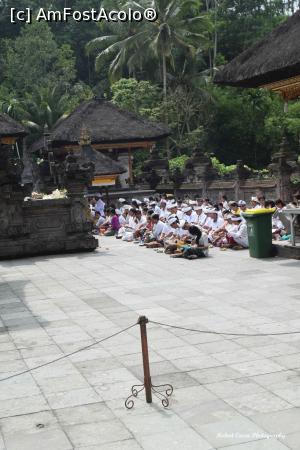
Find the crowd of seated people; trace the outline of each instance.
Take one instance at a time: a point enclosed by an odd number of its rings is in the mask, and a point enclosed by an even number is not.
[[[174,258],[183,257],[189,259],[194,259],[207,256],[210,247],[218,247],[223,250],[228,249],[242,249],[248,247],[248,238],[246,221],[242,213],[250,209],[272,209],[272,228],[273,240],[288,239],[288,234],[279,214],[286,206],[282,200],[266,200],[264,196],[252,197],[248,205],[244,200],[234,201],[228,201],[227,197],[223,196],[218,204],[214,204],[208,198],[182,199],[167,195],[156,197],[144,198],[143,201],[136,199],[127,200],[122,198],[118,199],[118,205],[107,207],[100,196],[90,200],[90,207],[94,220],[95,233],[106,236],[113,236],[124,241],[131,242],[150,248],[160,249]],[[297,207],[298,198],[291,206]]]

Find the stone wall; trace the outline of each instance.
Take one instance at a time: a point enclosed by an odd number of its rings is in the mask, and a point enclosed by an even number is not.
[[[280,198],[287,203],[291,200],[298,187],[292,183],[292,176],[297,175],[300,179],[300,167],[297,161],[297,156],[289,150],[285,139],[278,150],[274,155],[267,174],[255,173],[245,166],[242,161],[237,161],[236,168],[231,174],[224,177],[220,176],[212,164],[211,158],[207,157],[199,148],[195,149],[192,155],[188,160],[183,171],[178,169],[173,172],[169,171],[167,160],[158,157],[157,153],[152,153],[151,157],[145,164],[143,172],[137,181],[137,186],[141,189],[151,188],[160,193],[173,193],[177,196],[182,197],[187,194],[191,196],[207,197],[216,203],[224,193],[230,199],[242,199],[248,202],[253,195],[263,194],[266,198],[275,200]]]

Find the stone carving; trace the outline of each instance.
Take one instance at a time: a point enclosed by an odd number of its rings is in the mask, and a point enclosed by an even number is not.
[[[176,168],[172,174],[171,172],[170,179],[173,183],[175,189],[178,189],[181,185],[183,182],[185,178],[183,174],[182,173],[179,168]]]
[[[150,160],[145,161],[142,170],[142,174],[140,178],[141,183],[144,180],[148,181],[149,185],[151,189],[155,189],[158,183],[164,184],[168,184],[169,180],[169,166],[168,161],[160,156],[157,148],[154,147],[151,152]]]
[[[297,155],[289,150],[288,142],[286,138],[284,137],[279,147],[278,152],[274,153],[272,157],[272,161],[269,168],[274,175],[278,179],[277,190],[277,196],[287,202],[292,196],[292,192],[293,188],[291,181],[291,175],[298,170],[299,170],[299,166],[297,160]]]
[[[155,169],[152,169],[148,175],[146,172],[144,179],[148,182],[150,189],[155,189],[161,180],[161,176],[159,176]]]
[[[72,195],[82,194],[85,188],[90,185],[92,180],[94,176],[94,164],[90,162],[79,163],[79,157],[75,153],[71,152],[66,156],[63,166],[64,168],[64,186],[68,191]]]
[[[34,200],[24,201],[26,190],[21,184],[21,177],[23,170],[22,164],[12,156],[10,147],[1,145],[0,151],[0,259],[11,258],[43,254],[82,251],[92,251],[98,246],[98,242],[91,234],[92,225],[87,214],[87,205],[83,193],[93,174],[92,167],[81,167],[74,155],[68,155],[64,164],[60,164],[47,157],[40,168],[40,184],[45,187],[47,193],[54,186],[58,176],[63,180],[70,189],[68,196],[70,198],[51,200]]]
[[[200,181],[207,181],[214,178],[216,174],[216,172],[212,164],[211,160],[208,156],[204,154],[203,150],[199,146],[194,149],[191,158],[188,159],[185,165],[185,168],[183,172],[185,178],[188,183],[196,183]]]

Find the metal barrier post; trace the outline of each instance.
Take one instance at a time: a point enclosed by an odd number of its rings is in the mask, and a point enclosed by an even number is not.
[[[143,362],[144,376],[144,382],[146,398],[147,403],[152,403],[152,396],[151,387],[152,385],[151,380],[149,360],[148,344],[147,335],[147,327],[148,319],[144,316],[140,316],[138,322],[140,326],[141,343],[142,349]]]
[[[160,399],[162,404],[165,408],[169,406],[169,401],[168,397],[172,396],[173,391],[173,387],[169,384],[162,385],[156,386],[152,384],[151,378],[149,358],[148,342],[147,335],[147,328],[148,318],[144,316],[140,316],[137,323],[140,325],[141,345],[142,349],[143,366],[144,378],[144,385],[136,385],[132,386],[131,391],[131,395],[126,399],[125,404],[126,408],[129,409],[133,408],[134,404],[134,398],[137,398],[139,393],[145,389],[146,403],[152,403],[152,393],[158,398]],[[163,388],[163,392],[157,389]]]

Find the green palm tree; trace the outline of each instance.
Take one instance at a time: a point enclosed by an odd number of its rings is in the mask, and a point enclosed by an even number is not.
[[[50,131],[58,121],[61,120],[67,116],[68,102],[68,96],[62,92],[59,86],[53,87],[37,88],[34,93],[26,96],[22,103],[23,113],[23,124],[30,128],[34,134],[42,134],[46,126]]]
[[[201,46],[207,43],[206,31],[208,31],[209,21],[207,16],[195,14],[199,9],[199,4],[197,0],[141,0],[138,4],[135,0],[130,0],[122,4],[122,9],[129,8],[138,9],[143,12],[148,8],[154,8],[158,15],[156,20],[152,22],[146,21],[128,24],[126,29],[123,23],[110,24],[109,33],[96,38],[88,44],[88,50],[101,48],[96,58],[96,69],[108,58],[111,58],[110,73],[114,76],[120,72],[125,65],[131,74],[135,68],[140,68],[153,57],[160,63],[164,100],[167,96],[167,64],[174,68],[174,55],[176,51],[182,51],[189,57],[194,56]]]

